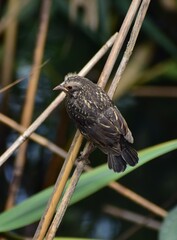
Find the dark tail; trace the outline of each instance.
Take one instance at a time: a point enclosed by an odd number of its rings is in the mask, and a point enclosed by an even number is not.
[[[116,172],[121,172],[125,171],[127,164],[131,166],[135,166],[138,162],[138,155],[135,149],[128,144],[125,140],[123,144],[121,144],[122,150],[120,153],[120,155],[112,154],[113,153],[108,154],[108,167]]]

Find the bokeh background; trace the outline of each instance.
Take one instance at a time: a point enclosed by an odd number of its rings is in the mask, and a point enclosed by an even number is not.
[[[115,95],[114,100],[128,123],[135,139],[135,149],[140,150],[176,138],[177,134],[177,61],[177,2],[173,0],[156,0],[151,3],[132,56]],[[27,119],[23,125],[27,126],[37,118],[54,99],[58,93],[51,91],[55,86],[63,81],[65,75],[69,72],[78,72],[110,37],[120,28],[131,1],[125,0],[92,0],[88,1],[80,0],[54,0],[51,1],[50,16],[42,60],[43,65],[39,67],[40,71],[36,89],[32,94],[34,103],[31,119]],[[0,83],[1,89],[20,78],[19,83],[0,93],[0,112],[19,123],[24,119],[25,103],[27,99],[27,92],[31,78],[31,72],[34,65],[34,59],[44,3],[45,1],[0,0]],[[147,227],[140,227],[135,223],[111,216],[104,212],[104,205],[109,204],[146,216],[151,216],[161,222],[162,218],[157,218],[147,210],[109,189],[105,188],[95,194],[69,208],[65,216],[60,229],[60,236],[80,237],[84,238],[145,240],[158,238],[158,231]],[[177,152],[174,151],[160,157],[137,169],[123,178],[119,182],[147,199],[168,210],[174,207],[177,201]],[[54,155],[51,151],[30,140],[25,153],[17,157],[25,159],[25,163],[21,170],[22,175],[14,205],[17,204],[45,188],[54,184],[63,163],[64,159]],[[54,142],[67,151],[69,147],[75,132],[75,127],[68,117],[63,102],[35,132]],[[14,171],[14,162],[18,155],[16,151],[0,169],[0,211],[10,207],[7,202],[9,195],[9,188],[12,183]],[[1,155],[17,138],[20,133],[3,123],[0,118],[0,151]],[[108,55],[107,53],[86,76],[96,83],[102,70]],[[91,164],[92,168],[106,162],[106,156],[97,149],[91,156]],[[37,225],[33,224],[15,232],[21,235],[29,237],[33,235]],[[126,42],[110,79],[111,81],[126,46]]]

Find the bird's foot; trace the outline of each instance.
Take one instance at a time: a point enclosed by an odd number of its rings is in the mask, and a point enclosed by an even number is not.
[[[76,161],[78,161],[76,162],[84,161],[86,165],[90,165],[90,160],[84,156],[80,155],[77,159]]]
[[[88,159],[90,154],[94,151],[95,147],[93,143],[92,142],[88,142],[86,146],[83,151],[82,151],[80,155],[77,159],[78,163],[80,161],[84,161],[82,160],[86,161],[86,164],[90,164],[90,160]]]

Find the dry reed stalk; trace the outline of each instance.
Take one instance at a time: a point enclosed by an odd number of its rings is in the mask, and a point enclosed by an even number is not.
[[[15,7],[16,11],[16,15],[15,15],[12,23],[7,26],[4,30],[3,55],[1,70],[2,70],[1,80],[1,86],[2,88],[10,83],[12,80],[14,69],[16,42],[18,27],[18,16],[20,9],[20,1],[18,0],[10,0],[8,1],[7,2],[7,9],[3,18],[7,19],[8,20],[10,16],[10,14],[14,9]],[[9,92],[4,92],[1,95],[0,107],[0,111],[6,115],[9,111]],[[5,144],[7,139],[8,131],[7,127],[1,126],[0,127],[0,136],[1,134],[0,143],[2,149],[5,148]],[[2,21],[1,23],[0,21],[0,29],[1,27]]]
[[[79,162],[71,178],[68,188],[67,188],[59,206],[54,218],[48,231],[46,236],[46,240],[50,240],[54,238],[56,232],[61,222],[70,200],[73,194],[78,181],[86,163],[87,162],[81,161],[83,162]],[[117,77],[117,73],[121,72],[122,73],[125,68],[132,53],[132,50],[134,46],[146,13],[150,2],[150,0],[144,0],[141,4],[133,29],[131,33],[131,38],[128,45],[120,65],[122,70],[118,69],[113,82],[114,88],[111,89],[109,93],[112,97],[116,89],[119,80]],[[105,86],[110,74],[112,69],[118,55],[119,49],[118,43],[122,42],[119,38],[124,40],[126,38],[118,35],[104,68],[98,83],[101,86]],[[119,31],[126,36],[135,15],[139,6],[140,1],[138,5],[137,1],[132,1],[132,4],[131,4],[122,27],[125,31]],[[89,142],[84,149],[83,154],[88,150]],[[33,239],[43,239],[39,237]],[[131,17],[127,17],[128,14]],[[134,11],[134,13],[131,12]]]
[[[125,209],[119,208],[115,206],[110,205],[106,205],[104,206],[103,207],[103,212],[108,214],[112,216],[117,218],[121,218],[123,219],[137,224],[143,226],[156,230],[159,230],[161,225],[161,222],[158,221],[146,216],[141,215]]]
[[[11,82],[12,78],[13,67],[14,61],[15,52],[16,40],[18,24],[18,14],[20,10],[20,1],[18,0],[9,0],[8,4],[7,15],[11,12],[14,8],[15,7],[17,11],[17,14],[13,20],[13,22],[7,26],[4,32],[4,45],[3,58],[2,67],[1,86],[3,87],[7,85]],[[5,94],[4,92],[4,96],[8,94],[7,91]]]
[[[20,5],[16,4],[14,4],[13,8],[11,8],[11,10],[7,12],[8,13],[4,15],[6,16],[3,16],[0,22],[0,34],[2,34],[2,32],[6,30],[6,27],[7,29],[9,25],[13,24],[13,20],[14,22],[18,16],[20,11],[22,11],[24,7],[27,7],[27,4],[30,3],[30,0],[22,0],[24,1],[20,1]],[[15,1],[16,0],[13,0],[11,1],[15,3]]]
[[[131,26],[133,20],[140,4],[141,2],[141,0],[133,0],[130,6],[126,15],[119,31],[119,37],[117,37],[116,41],[111,51],[111,54],[109,55],[105,65],[98,81],[98,86],[101,82],[102,84],[100,85],[104,88],[106,84],[117,59],[117,57],[120,51],[126,37]]]
[[[163,218],[167,215],[167,211],[146,199],[142,197],[136,193],[125,187],[117,182],[110,182],[108,186],[125,197],[126,197],[136,203],[144,207],[155,214]]]
[[[29,137],[30,139],[47,148],[57,155],[62,157],[65,158],[67,154],[67,152],[61,148],[57,146],[57,145],[50,141],[46,138],[38,134],[34,133],[32,133]],[[25,128],[12,119],[8,117],[1,113],[0,114],[0,122],[1,122],[15,130],[21,133],[23,133],[25,130]]]
[[[31,121],[33,113],[35,101],[35,97],[41,68],[37,68],[40,64],[41,66],[42,61],[47,34],[50,10],[51,0],[44,0],[42,1],[41,10],[40,21],[39,26],[39,30],[37,38],[36,45],[34,53],[34,57],[32,69],[33,74],[32,74],[28,85],[27,90],[24,107],[23,110],[21,122],[21,126],[28,127]],[[11,208],[14,204],[21,180],[25,163],[26,161],[26,149],[27,151],[28,142],[26,141],[20,148],[17,154],[14,165],[13,175],[13,179],[11,184],[9,188],[8,197],[6,204],[6,209]]]
[[[73,150],[75,153],[75,148],[81,145],[81,141],[80,140],[81,134],[77,131],[74,138],[73,142],[70,148],[70,150],[65,160],[64,164],[56,182],[54,190],[50,199],[48,202],[47,207],[41,219],[33,239],[43,239],[56,209],[57,205],[65,186],[69,176],[69,174],[74,164],[73,157],[72,159],[73,154]],[[102,57],[112,45],[117,37],[117,33],[111,37],[108,41],[95,55],[85,66],[79,73],[80,76],[85,76],[88,72]],[[59,96],[63,94],[65,93],[61,93]],[[59,179],[63,179],[62,181]],[[64,174],[64,179],[63,177]]]
[[[3,93],[11,88],[17,84],[24,80],[26,80],[26,78],[32,76],[33,72],[29,73],[31,74],[22,77],[16,80],[11,83],[6,85],[0,89],[0,94]],[[32,70],[35,71],[35,69],[40,68],[41,68],[48,63],[49,60],[47,60],[39,66],[37,66],[37,67]]]
[[[23,134],[19,136],[13,144],[0,156],[0,166],[13,154],[20,145],[26,141],[29,137],[41,124],[50,114],[63,100],[65,96],[62,92],[44,111],[42,113],[23,133]]]

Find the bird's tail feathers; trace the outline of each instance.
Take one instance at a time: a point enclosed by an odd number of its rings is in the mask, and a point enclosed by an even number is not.
[[[114,155],[110,153],[109,155],[108,153],[108,166],[110,169],[114,169],[112,170],[116,172],[121,172],[125,171],[126,167],[126,163],[124,159],[123,159],[121,155]]]
[[[127,164],[131,166],[135,166],[138,162],[138,155],[135,149],[128,144],[129,143],[124,143],[121,153],[118,155],[110,153],[108,155],[108,167],[116,172],[121,172],[125,171]]]
[[[138,155],[135,149],[128,144],[127,145],[122,151],[121,154],[122,158],[126,161],[125,162],[131,166],[135,166],[138,162],[139,158],[138,160]]]

